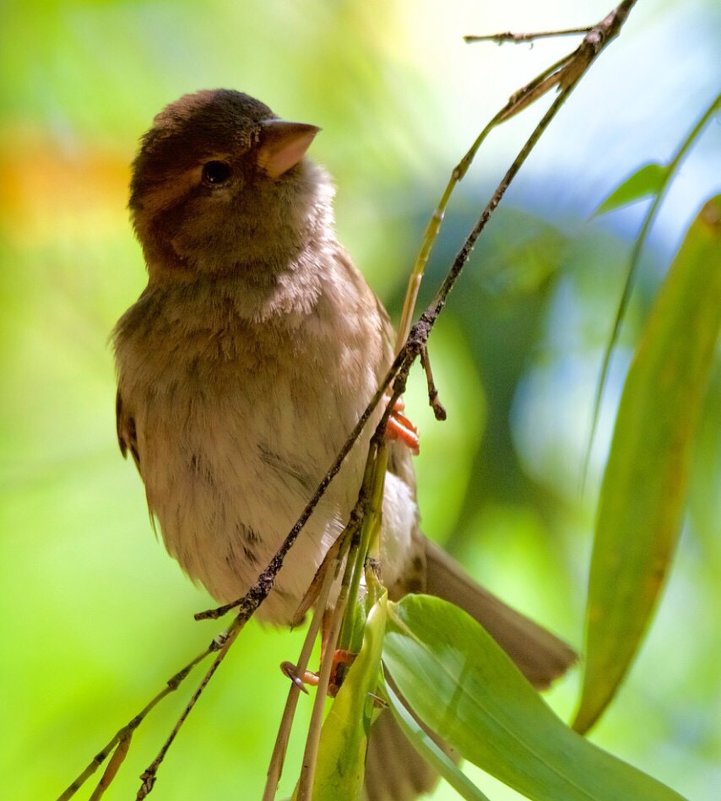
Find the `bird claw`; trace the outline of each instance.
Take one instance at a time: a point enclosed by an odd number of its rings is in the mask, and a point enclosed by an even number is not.
[[[288,661],[283,661],[280,666],[281,670],[299,690],[307,694],[306,685],[316,686],[318,683],[318,675],[306,670],[301,677],[299,674],[295,665]]]
[[[338,649],[334,652],[328,687],[328,693],[331,697],[335,697],[343,681],[346,671],[356,657],[355,653],[342,649]],[[288,661],[283,661],[280,666],[281,670],[301,692],[308,694],[307,685],[315,687],[319,685],[319,675],[307,670],[301,675],[295,665]]]

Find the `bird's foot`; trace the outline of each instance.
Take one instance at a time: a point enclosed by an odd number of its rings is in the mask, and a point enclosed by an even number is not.
[[[415,455],[419,455],[420,445],[418,431],[414,424],[403,414],[406,405],[399,399],[395,403],[386,425],[385,435],[388,440],[392,440],[403,442]]]
[[[346,673],[356,656],[353,652],[337,648],[333,656],[328,686],[328,695],[335,697],[342,683]],[[311,686],[319,686],[319,674],[308,670],[299,673],[296,666],[287,661],[281,664],[281,670],[300,691],[307,693],[306,685]]]

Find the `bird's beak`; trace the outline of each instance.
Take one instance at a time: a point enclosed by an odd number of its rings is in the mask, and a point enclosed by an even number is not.
[[[261,122],[261,136],[257,159],[258,166],[274,179],[278,178],[298,163],[303,157],[320,128],[310,124],[291,122],[279,119],[269,119]]]

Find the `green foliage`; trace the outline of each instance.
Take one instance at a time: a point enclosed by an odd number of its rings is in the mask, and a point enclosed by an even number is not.
[[[340,236],[394,317],[420,232],[451,166],[495,108],[535,71],[547,45],[467,50],[458,34],[510,26],[505,5],[466,3],[341,2],[268,0],[155,3],[99,2],[9,3],[4,10],[0,110],[0,375],[0,552],[4,633],[0,678],[3,694],[0,770],[8,799],[53,799],[96,751],[220,628],[191,620],[211,600],[189,584],[150,532],[140,483],[114,443],[112,358],[106,343],[112,324],[144,286],[142,259],[127,222],[127,178],[137,139],[161,106],[188,90],[225,85],[252,92],[282,114],[323,126],[312,154],[335,175]],[[426,406],[423,377],[413,374],[406,407],[423,434],[417,468],[424,531],[450,545],[477,578],[573,642],[578,642],[597,473],[592,462],[588,497],[579,498],[578,479],[598,361],[622,281],[628,241],[586,217],[614,178],[647,160],[665,163],[667,143],[679,141],[702,93],[716,93],[717,44],[721,33],[716,0],[672,4],[638,3],[638,26],[613,44],[596,87],[570,104],[487,231],[430,344],[434,371],[450,420],[437,426]],[[715,370],[689,486],[693,505],[663,606],[621,694],[592,735],[596,741],[698,801],[715,800],[721,761],[719,718],[720,585],[721,380]],[[152,798],[182,801],[211,795],[216,799],[259,798],[288,681],[276,667],[299,651],[302,634],[250,627],[243,634],[170,753]],[[480,198],[512,155],[521,119],[490,144],[452,206],[423,291],[431,292],[476,214]],[[185,686],[143,726],[109,799],[134,797],[138,781],[187,699]],[[626,317],[619,362],[632,350],[657,280],[670,258],[665,237],[655,240]],[[686,193],[659,222],[669,240],[677,234],[689,193],[698,207],[701,178],[720,173],[712,144],[688,165]],[[553,690],[548,703],[563,713],[574,705],[574,678]],[[280,795],[290,796],[303,743],[293,740]],[[517,796],[471,768],[472,782],[497,801]],[[513,3],[514,25],[541,24],[535,4]],[[552,8],[563,24],[578,16],[577,3]],[[297,728],[302,732],[309,709],[302,698]],[[442,784],[433,799],[458,798]],[[611,370],[611,398],[622,379]]]
[[[642,798],[646,801],[680,801],[681,796],[595,746],[562,723],[538,695],[495,641],[467,613],[435,597],[417,595],[404,598],[399,604],[390,604],[388,628],[383,647],[384,665],[414,714],[461,755],[535,801],[620,801],[631,798]]]
[[[668,177],[669,173],[669,167],[656,163],[651,163],[641,167],[630,176],[611,192],[609,196],[599,205],[595,213],[600,214],[608,212],[639,200],[659,193]]]
[[[684,511],[691,458],[721,324],[721,197],[708,201],[693,223],[672,265],[647,320],[625,384],[601,492],[589,586],[583,694],[575,725],[581,732],[589,728],[609,702],[626,673],[647,628],[663,582],[672,561]]]

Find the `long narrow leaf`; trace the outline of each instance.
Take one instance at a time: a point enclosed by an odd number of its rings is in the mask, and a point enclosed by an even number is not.
[[[476,621],[459,608],[432,596],[412,595],[389,607],[387,631],[383,649],[383,663],[417,718],[476,765],[535,801],[628,801],[633,798],[648,801],[679,801],[680,795],[595,746],[564,724],[549,708],[500,647]]]
[[[574,727],[585,732],[608,705],[629,668],[650,621],[681,528],[693,442],[708,381],[721,321],[721,196],[708,202],[692,225],[660,291],[647,322],[625,384],[601,493],[590,577],[586,621],[585,673],[581,700]]]

